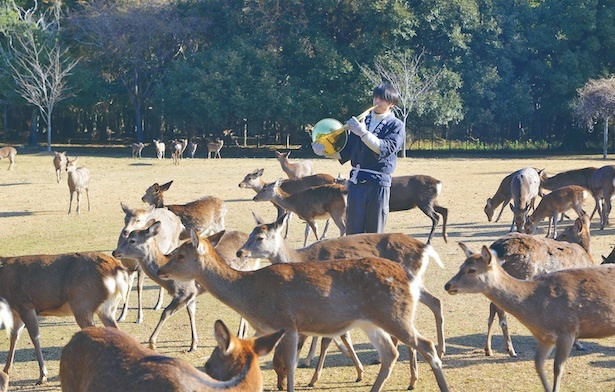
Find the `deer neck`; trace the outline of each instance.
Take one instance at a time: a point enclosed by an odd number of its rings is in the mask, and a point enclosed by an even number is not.
[[[289,246],[284,240],[280,238],[279,245],[277,252],[271,255],[269,259],[273,264],[286,263],[292,263],[305,261],[303,256],[300,251],[298,251]]]
[[[160,284],[160,281],[165,281],[158,277],[158,271],[159,267],[167,263],[170,258],[160,251],[156,239],[154,238],[144,244],[146,251],[144,256],[138,260],[141,267],[148,277],[153,280]]]
[[[242,285],[242,278],[247,274],[242,271],[235,270],[226,264],[212,247],[210,253],[201,256],[199,262],[201,270],[198,281],[203,287],[215,297],[226,303],[232,303],[236,304],[244,301],[235,301],[235,299],[241,298]]]
[[[163,198],[161,197],[156,199],[154,204],[155,208],[162,208],[166,207],[164,205]]]
[[[496,271],[491,273],[487,281],[487,287],[483,294],[499,307],[517,317],[527,312],[528,307],[531,307],[533,296],[538,286],[538,282],[521,280],[515,278],[506,273],[502,267],[497,262],[494,266]]]
[[[263,177],[259,177],[257,182],[252,189],[257,193],[261,191],[263,188],[265,184],[265,181],[261,178]]]

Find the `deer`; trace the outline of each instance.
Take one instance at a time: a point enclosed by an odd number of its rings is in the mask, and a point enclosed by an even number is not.
[[[590,179],[590,189],[595,200],[596,204],[596,208],[599,214],[600,220],[600,230],[602,230],[609,225],[609,216],[611,209],[611,200],[615,191],[615,165],[609,165],[605,166],[602,166],[593,173]],[[593,212],[591,218],[593,218]]]
[[[596,167],[587,167],[583,168],[565,171],[549,177],[547,173],[543,171],[541,174],[541,189],[546,189],[552,191],[561,187],[571,185],[578,185],[590,191],[591,191],[591,177],[597,169]],[[596,205],[592,213],[592,218],[597,209]],[[565,216],[562,213],[562,218]]]
[[[320,173],[293,179],[284,179],[280,184],[281,189],[290,194],[316,186],[327,184],[335,184],[337,180],[331,175],[324,173]],[[241,188],[252,189],[258,194],[266,184],[262,177],[264,169],[256,169],[252,172],[247,174],[238,186]],[[292,213],[287,211],[278,205],[272,202],[272,204],[277,208],[277,220],[283,215],[288,213],[288,217],[286,221],[286,228],[284,238],[288,237],[289,226]],[[327,230],[327,224],[322,234],[324,235]]]
[[[142,158],[141,154],[143,149],[145,146],[145,144],[141,142],[139,143],[132,143],[131,146],[132,154],[132,158],[137,158],[141,159]]]
[[[161,160],[165,158],[165,153],[166,147],[165,143],[158,139],[153,139],[153,142],[155,146],[157,159]]]
[[[66,166],[66,170],[68,177],[68,184],[70,195],[68,215],[71,212],[73,197],[76,192],[77,196],[76,214],[80,215],[80,204],[82,195],[85,191],[88,203],[88,211],[91,211],[89,192],[90,171],[85,167],[77,167],[78,156],[77,158],[67,160]]]
[[[180,218],[184,226],[180,239],[185,239],[189,237],[189,229],[194,228],[203,235],[211,234],[220,231],[224,229],[224,219],[227,212],[227,208],[224,201],[214,196],[205,196],[197,200],[184,204],[177,204],[165,205],[164,200],[164,193],[172,186],[173,180],[161,185],[155,183],[148,187],[142,199],[143,202],[154,205],[157,209],[166,207]]]
[[[327,184],[310,188],[291,194],[284,191],[281,187],[282,180],[281,178],[276,181],[265,185],[253,198],[254,201],[270,201],[285,209],[294,213],[301,219],[307,222],[315,236],[317,241],[320,239],[315,221],[316,218],[331,217],[340,231],[340,236],[344,236],[346,228],[345,223],[346,199],[348,192],[347,187],[337,184]],[[308,230],[306,226],[306,233],[304,239],[304,247],[307,242]]]
[[[94,326],[94,313],[105,326],[118,328],[115,318],[115,314],[119,301],[125,297],[128,285],[128,272],[118,260],[102,252],[80,252],[54,255],[31,255],[8,257],[0,257],[0,297],[6,298],[14,317],[14,327],[11,332],[10,346],[4,371],[8,375],[13,363],[16,344],[25,326],[32,341],[40,372],[36,385],[45,384],[48,374],[41,347],[38,316],[53,316],[64,317],[73,316],[80,328]]]
[[[3,326],[8,336],[10,337],[13,326],[13,316],[10,307],[8,303],[4,298],[0,298],[0,325]],[[8,374],[3,371],[0,371],[0,392],[7,392],[9,385],[9,378]]]
[[[180,160],[182,159],[182,155],[184,150],[186,147],[184,144],[184,140],[186,140],[186,145],[188,140],[184,139],[179,139],[181,140],[175,140],[171,141],[171,148],[173,164],[175,165],[179,165]]]
[[[503,310],[515,316],[532,333],[538,344],[535,355],[535,366],[545,391],[559,392],[565,363],[575,341],[580,338],[603,338],[615,335],[615,291],[612,286],[615,276],[615,265],[607,265],[569,269],[557,271],[528,280],[517,279],[507,273],[500,264],[496,255],[484,245],[479,253],[472,251],[465,244],[459,243],[467,257],[461,266],[458,273],[446,283],[445,290],[452,295],[463,293],[481,293]],[[555,346],[553,388],[549,383],[544,368],[544,362]]]
[[[198,147],[198,145],[196,142],[192,141],[188,144],[187,149],[191,159],[194,159],[196,151]]]
[[[203,239],[192,229],[190,240],[183,243],[171,256],[170,261],[158,270],[160,278],[189,280],[194,279],[216,298],[236,311],[250,323],[260,335],[281,329],[286,331],[278,349],[288,373],[287,390],[292,392],[295,388],[294,370],[297,358],[297,346],[300,333],[327,336],[339,336],[355,326],[363,329],[378,352],[381,363],[380,371],[370,391],[379,392],[389,375],[398,356],[395,344],[398,340],[407,346],[418,350],[431,367],[441,391],[449,391],[434,343],[420,334],[413,325],[414,311],[419,297],[423,273],[430,259],[425,255],[422,271],[415,275],[398,263],[379,258],[347,259],[308,263],[275,264],[253,271],[237,271],[228,266],[220,257],[207,239]]]
[[[179,237],[182,230],[182,224],[180,218],[166,208],[156,208],[152,205],[144,209],[131,209],[122,202],[121,207],[125,215],[124,220],[124,226],[120,234],[118,242],[123,238],[127,238],[130,232],[138,228],[142,228],[148,223],[150,219],[155,219],[161,222],[161,229],[158,234],[157,238],[159,248],[163,254],[167,254],[179,246]],[[130,283],[126,298],[118,321],[124,321],[127,315],[128,301],[135,275],[137,276],[138,313],[136,323],[142,323],[143,319],[142,304],[142,290],[144,281],[144,277],[138,261],[134,259],[120,259],[130,273]],[[164,292],[162,286],[159,291],[159,295],[154,310],[159,310],[162,306]]]
[[[308,160],[304,160],[291,163],[288,158],[291,152],[284,153],[277,151],[275,151],[276,158],[280,163],[283,170],[287,175],[289,179],[293,179],[311,175],[315,174],[314,173],[314,165],[312,161]]]
[[[59,184],[61,180],[61,174],[62,170],[66,167],[67,159],[66,151],[62,152],[60,152],[54,151],[53,163],[55,170],[57,183]]]
[[[220,152],[225,142],[221,139],[216,139],[216,140],[207,144],[208,154],[208,159],[210,159],[211,158],[213,153],[213,158],[217,158],[221,159],[221,155]]]
[[[510,203],[510,207],[513,212],[514,216],[510,231],[513,231],[515,224],[518,232],[522,231],[530,208],[534,209],[535,198],[539,195],[540,189],[540,171],[533,168],[523,168],[514,173],[511,179],[511,196],[514,203]]]
[[[493,242],[489,248],[498,258],[504,270],[512,276],[518,279],[530,279],[539,275],[562,269],[580,267],[593,266],[594,262],[589,252],[589,223],[588,216],[578,218],[573,225],[569,226],[556,240],[522,233],[511,233]],[[507,353],[512,357],[517,356],[513,346],[511,337],[508,331],[508,326],[505,312],[495,304],[491,302],[487,328],[487,335],[485,347],[485,356],[493,356],[491,344],[493,333],[492,328],[496,313],[499,318]],[[577,348],[582,349],[581,343],[577,343]]]
[[[322,240],[305,247],[297,249],[291,248],[282,237],[285,215],[273,223],[265,223],[258,217],[254,215],[257,224],[237,253],[239,257],[268,258],[273,264],[324,261],[328,260],[367,257],[381,257],[400,263],[413,274],[417,274],[421,269],[425,254],[434,260],[443,268],[440,258],[431,246],[405,234],[399,233],[375,234],[377,233],[357,234],[336,238]],[[429,307],[435,316],[438,336],[438,355],[441,359],[445,351],[445,341],[443,327],[443,317],[441,301],[429,292],[425,287],[421,285],[419,301]],[[316,371],[308,386],[314,386],[320,375],[328,346],[331,340],[323,338],[321,354]],[[279,367],[274,359],[274,369],[278,375],[278,388],[282,390],[285,374],[285,369]],[[409,389],[413,389],[416,382],[416,368],[414,366]],[[363,369],[360,363],[355,363],[360,381]],[[351,358],[356,358],[356,354],[351,354]],[[411,362],[416,366],[416,362],[411,358]],[[306,359],[306,365],[311,360]]]
[[[535,233],[538,225],[545,217],[549,218],[548,228],[546,237],[550,237],[551,231],[551,222],[553,225],[553,238],[557,237],[557,226],[559,214],[574,208],[579,218],[586,214],[582,207],[585,199],[589,197],[589,191],[581,186],[575,185],[569,185],[553,190],[550,194],[544,195],[533,213],[527,217],[524,227],[526,233],[531,234]]]
[[[14,147],[10,146],[8,146],[0,148],[0,160],[4,158],[8,158],[9,162],[8,170],[10,171],[13,169],[14,165],[14,160],[17,153],[17,151]]]
[[[501,181],[499,186],[495,193],[492,197],[487,199],[484,211],[487,216],[488,221],[491,222],[495,211],[499,205],[503,205],[495,221],[498,222],[501,216],[506,205],[508,204],[512,197],[511,192],[511,181],[516,172],[515,172],[508,175]]]
[[[94,392],[120,391],[147,392],[163,392],[263,391],[263,381],[258,359],[271,351],[284,334],[282,330],[254,339],[244,340],[233,336],[221,320],[217,320],[214,325],[214,333],[217,344],[205,370],[225,375],[224,382],[198,370],[188,362],[182,359],[164,356],[153,350],[143,347],[136,339],[126,332],[109,328],[86,328],[74,334],[62,351],[60,362],[60,381],[63,392],[89,391]]]

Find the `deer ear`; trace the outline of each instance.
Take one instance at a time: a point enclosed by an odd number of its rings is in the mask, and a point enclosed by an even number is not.
[[[256,175],[258,176],[262,176],[263,172],[264,172],[264,168],[260,168],[262,169],[257,169],[255,172]]]
[[[170,187],[172,185],[173,181],[169,181],[169,182],[164,184],[160,186],[160,189],[163,191],[167,191]]]
[[[275,346],[282,337],[285,331],[283,329],[274,333],[264,336],[255,339],[253,348],[255,353],[260,357],[261,357],[269,353]]]
[[[216,320],[214,327],[214,334],[219,348],[224,355],[228,355],[232,350],[233,346],[232,341],[232,336],[226,325],[220,320]]]
[[[280,218],[276,220],[275,225],[275,229],[281,229],[284,225],[288,218],[288,212],[285,212]]]
[[[252,212],[253,217],[255,221],[256,225],[260,225],[265,223],[262,218],[261,218],[254,212]]]
[[[490,265],[493,258],[493,256],[491,252],[484,244],[481,250],[481,256],[484,262],[488,265]]]
[[[225,230],[222,230],[209,236],[208,235],[207,239],[214,248],[219,242],[222,238],[225,232]]]
[[[152,237],[158,234],[160,230],[161,224],[161,222],[154,219],[150,219],[146,224],[144,229],[148,237]]]
[[[461,242],[458,242],[459,245],[464,252],[466,256],[466,257],[470,257],[472,255],[476,253],[477,252],[472,251],[465,243]]]
[[[128,206],[126,206],[121,200],[121,207],[124,213],[127,214],[131,213],[132,212]]]

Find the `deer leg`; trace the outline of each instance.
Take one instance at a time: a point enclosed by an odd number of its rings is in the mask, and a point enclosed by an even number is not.
[[[182,307],[186,305],[190,298],[181,299],[178,297],[174,297],[170,304],[164,309],[162,313],[159,321],[151,335],[149,339],[149,348],[156,350],[157,337],[162,327],[166,320],[174,314]],[[194,342],[191,343],[194,344]]]
[[[434,210],[442,216],[443,222],[443,228],[442,232],[443,238],[446,243],[448,242],[446,231],[448,213],[448,209],[444,207],[438,205],[434,205]]]
[[[73,198],[74,192],[71,192],[70,194],[69,207],[68,214],[72,213],[71,212]]]
[[[287,375],[287,392],[294,392],[295,388],[295,370],[297,359],[297,347],[299,335],[297,331],[287,331],[285,335],[282,338],[278,346],[281,346],[280,351],[282,355]]]
[[[77,203],[76,212],[79,216],[80,214],[80,204],[82,195],[81,191],[77,191]]]
[[[535,354],[535,367],[538,374],[544,387],[545,391],[550,391],[552,390],[549,382],[546,376],[544,368],[544,364],[546,359],[553,349],[553,345],[549,343],[539,342]]]
[[[426,215],[430,218],[432,222],[432,226],[428,237],[427,244],[431,244],[430,243],[435,231],[435,229],[439,221],[439,217],[435,212],[433,209],[432,204],[424,206],[419,206],[420,210]]]
[[[555,239],[557,235],[557,226],[559,218],[558,215],[560,215],[556,212],[554,215],[553,220],[553,236],[550,238]]]
[[[500,321],[499,323],[502,330],[504,340],[506,348],[506,350],[511,357],[516,357],[517,355],[515,351],[512,343],[512,339],[509,332],[507,322],[506,312],[496,306],[496,312]]]
[[[90,199],[89,194],[89,188],[86,188],[86,194],[88,205],[88,211],[91,211]]]
[[[129,273],[128,288],[126,294],[124,298],[124,302],[121,313],[117,321],[122,323],[125,319],[127,314],[129,298],[135,278],[136,273],[138,272],[136,270]]]
[[[369,327],[364,327],[364,331],[367,335],[370,341],[377,351],[381,362],[381,365],[376,380],[371,388],[371,392],[380,391],[384,383],[390,375],[393,367],[399,355],[391,336],[383,330],[374,326]]]
[[[33,309],[31,310],[27,310],[21,311],[19,315],[25,324],[34,347],[37,359],[39,365],[40,373],[39,378],[36,385],[41,385],[47,382],[47,370],[46,366],[44,362],[42,351],[40,343],[40,333],[37,316],[35,310]]]
[[[433,312],[436,322],[437,335],[438,343],[438,355],[441,360],[446,350],[445,344],[445,340],[443,326],[443,317],[441,301],[440,299],[432,295],[426,288],[422,287],[420,294],[419,301],[424,304]]]
[[[311,342],[308,354],[301,362],[300,367],[309,367],[315,355],[316,350],[319,338],[317,336],[313,336]],[[304,338],[302,342],[300,338],[301,347],[302,347],[304,342],[306,337],[308,336],[302,335],[300,336],[304,336]]]
[[[508,199],[502,203],[502,208],[501,208],[499,213],[496,219],[495,218],[495,222],[498,222],[504,210],[510,199]]]
[[[493,323],[495,318],[497,306],[490,302],[490,309],[488,321],[488,326],[485,346],[484,350],[486,356],[492,356],[493,354],[491,345],[493,333]]]
[[[154,310],[158,310],[162,308],[164,297],[164,289],[161,287],[160,287],[158,295],[157,301],[153,308]]]
[[[337,215],[332,215],[335,225],[336,224],[340,231],[340,237],[345,235],[346,230],[346,226],[344,221],[344,217],[343,214],[338,215],[336,214]]]
[[[560,335],[557,340],[556,344],[554,362],[554,378],[553,391],[559,392],[560,387],[565,363],[570,353],[575,340],[572,335]]]
[[[398,337],[402,336],[404,337],[399,339],[407,346],[410,347],[415,348],[430,365],[435,376],[439,387],[442,392],[446,392],[450,391],[446,382],[442,368],[442,361],[438,358],[434,343],[430,340],[422,336],[419,332],[413,328],[414,336],[402,333],[397,333]]]
[[[198,340],[195,314],[196,310],[196,297],[192,297],[189,301],[186,308],[188,313],[191,329],[191,346],[189,352],[196,351],[198,344]]]
[[[352,359],[354,365],[357,372],[357,377],[356,382],[361,381],[363,376],[364,370],[363,366],[358,357],[355,351],[351,339],[350,334],[347,330],[347,332],[341,335],[340,338],[344,344],[348,352],[346,355]]]
[[[240,317],[239,327],[238,329],[237,336],[242,339],[246,339],[248,334],[248,328],[247,321],[242,317]]]
[[[7,354],[7,360],[3,371],[8,374],[12,366],[14,359],[14,355],[16,346],[16,342],[18,341],[25,326],[24,322],[23,322],[19,316],[14,318],[14,324],[13,328],[11,332],[10,341],[10,345],[9,350]]]
[[[324,360],[329,346],[332,340],[331,338],[323,337],[319,340],[321,340],[321,349],[319,358],[317,366],[310,382],[307,387],[314,387],[315,383],[317,382],[319,378],[324,364]],[[313,339],[312,343],[313,342],[318,339]]]
[[[330,224],[330,220],[328,219],[327,218],[323,232],[320,238],[322,239],[325,238],[327,232]]]
[[[143,288],[144,283],[145,275],[143,271],[139,266],[137,269],[137,308],[138,314],[137,318],[136,323],[143,323],[143,308],[142,304]]]
[[[306,246],[307,241],[307,237],[309,233],[308,231],[310,227],[311,228],[315,236],[317,242],[319,239],[318,230],[316,222],[312,219],[305,221],[308,223],[309,227],[306,226],[306,232],[305,236],[304,247]]]

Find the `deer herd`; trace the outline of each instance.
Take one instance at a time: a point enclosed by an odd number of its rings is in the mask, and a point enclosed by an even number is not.
[[[321,354],[309,386],[314,386],[320,377],[331,340],[353,361],[360,382],[365,371],[352,343],[349,330],[362,329],[377,352],[380,368],[370,391],[381,391],[399,356],[397,347],[400,342],[409,348],[410,375],[408,389],[415,389],[418,378],[417,353],[428,363],[442,392],[450,390],[445,377],[446,350],[443,301],[425,289],[424,278],[430,260],[445,268],[432,243],[436,228],[442,217],[442,240],[447,241],[448,209],[437,203],[444,184],[429,175],[410,175],[393,177],[389,212],[418,208],[432,221],[426,243],[402,233],[358,234],[345,236],[346,180],[315,172],[312,160],[288,160],[288,152],[275,155],[288,179],[263,180],[264,168],[247,174],[238,187],[256,192],[252,200],[273,202],[279,214],[271,224],[254,215],[256,225],[251,233],[225,230],[226,202],[212,194],[181,204],[165,204],[163,197],[174,181],[149,186],[140,200],[147,206],[132,208],[122,202],[125,221],[111,256],[101,252],[0,257],[0,320],[11,337],[6,365],[0,375],[0,392],[7,389],[17,341],[25,326],[32,341],[40,372],[37,384],[46,383],[48,376],[42,349],[45,336],[39,328],[38,315],[73,316],[81,329],[68,342],[61,353],[59,379],[63,391],[260,391],[264,386],[258,359],[273,350],[272,367],[277,376],[277,388],[295,391],[299,351],[309,335],[315,337],[306,364],[314,357],[316,337],[321,337]],[[457,273],[444,285],[448,294],[482,293],[491,301],[484,352],[493,356],[491,341],[496,314],[503,333],[506,351],[513,357],[517,355],[508,329],[507,312],[523,323],[536,339],[535,367],[545,391],[560,391],[565,363],[573,347],[583,349],[579,339],[615,336],[615,249],[599,266],[590,253],[590,222],[597,211],[601,230],[607,226],[615,184],[615,166],[576,169],[550,176],[543,170],[527,167],[506,175],[484,208],[488,220],[499,220],[507,203],[514,214],[509,233],[476,251],[460,241],[465,257]],[[155,351],[165,321],[183,307],[187,310],[191,332],[190,351],[198,349],[196,302],[198,295],[208,293],[238,313],[241,327],[237,337],[219,319],[213,327],[217,346],[201,372],[185,360],[164,356]],[[136,323],[143,323],[142,292],[144,275],[161,287],[157,309],[161,307],[164,290],[173,298],[163,311],[146,347],[131,335],[120,330],[117,322],[126,320],[128,296],[136,276],[138,301]],[[67,171],[71,214],[73,194],[77,195],[76,213],[80,214],[82,193],[89,199],[90,171],[62,152],[55,152],[53,159],[57,183]],[[427,306],[435,317],[436,343],[418,332],[415,322],[419,302]],[[287,242],[289,220],[293,214],[306,223],[303,248],[294,249]],[[187,147],[192,158],[197,146],[186,139],[170,142],[173,163],[179,164]],[[331,218],[339,230],[339,237],[325,239],[326,226],[321,235],[315,220]],[[545,373],[544,362],[555,347],[553,384]],[[577,213],[573,224],[561,230],[561,221],[570,209]],[[154,139],[157,159],[165,159],[165,143]],[[208,152],[220,158],[221,141],[207,144]],[[133,158],[140,158],[144,143],[132,144]],[[548,218],[546,237],[536,235],[537,227]],[[587,214],[582,205],[593,196],[595,209]],[[256,331],[256,338],[247,338],[247,323]],[[105,327],[94,327],[95,313]],[[311,231],[317,242],[306,245]],[[116,322],[116,310],[123,303],[122,311]],[[271,264],[260,268],[264,258]]]

